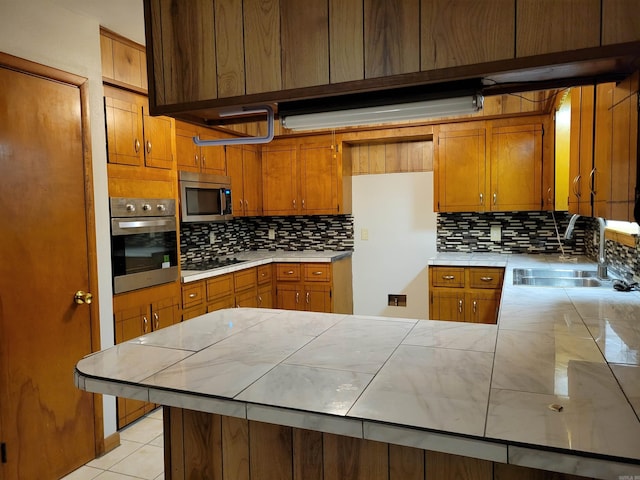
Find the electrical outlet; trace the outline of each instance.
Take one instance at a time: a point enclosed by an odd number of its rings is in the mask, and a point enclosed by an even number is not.
[[[361,240],[366,241],[369,239],[368,229],[364,228],[362,228],[361,231]]]
[[[216,239],[216,234],[214,232],[210,232],[209,235],[209,240],[211,245],[213,245],[215,243]]]
[[[502,241],[501,240],[501,226],[497,225],[493,225],[495,226],[491,226],[490,235],[491,241],[498,242]]]
[[[268,232],[268,239],[271,240],[275,240],[275,235],[276,237],[275,230],[276,229],[269,229]]]

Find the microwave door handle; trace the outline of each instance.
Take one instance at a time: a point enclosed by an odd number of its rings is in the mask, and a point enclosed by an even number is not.
[[[227,207],[226,200],[225,191],[224,187],[219,189],[220,201],[220,210],[221,208],[220,214],[223,215],[225,214]]]

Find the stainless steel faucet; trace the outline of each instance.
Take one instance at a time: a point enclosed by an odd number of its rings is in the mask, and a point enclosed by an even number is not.
[[[599,230],[600,237],[597,272],[597,276],[601,279],[608,279],[606,258],[605,255],[605,248],[606,242],[605,237],[606,219],[599,217],[597,217],[599,225]],[[564,236],[564,240],[570,240],[573,238],[574,234],[575,223],[580,216],[579,214],[573,214],[566,229]]]
[[[606,242],[605,237],[606,219],[599,217],[597,217],[599,224],[600,229],[599,250],[597,273],[599,278],[604,279],[608,279],[607,268],[605,253],[605,246]]]

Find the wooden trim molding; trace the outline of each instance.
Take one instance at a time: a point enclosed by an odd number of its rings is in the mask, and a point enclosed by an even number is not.
[[[637,240],[637,235],[634,235],[627,233],[607,228],[605,231],[605,239],[613,241],[631,248],[636,248]]]

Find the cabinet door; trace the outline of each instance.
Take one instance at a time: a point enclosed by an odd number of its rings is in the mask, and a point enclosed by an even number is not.
[[[258,289],[257,306],[260,308],[274,308],[273,295],[273,289],[270,283],[259,287]]]
[[[304,310],[309,311],[327,313],[331,313],[332,310],[331,305],[331,285],[313,284],[306,284],[304,288]]]
[[[430,298],[431,298],[429,315],[429,319],[436,320],[464,321],[465,317],[464,293],[460,292],[444,290],[432,289]]]
[[[126,101],[106,96],[104,97],[107,135],[108,157],[109,163],[139,166],[143,165],[143,140],[142,107],[134,101]]]
[[[223,297],[220,297],[214,301],[207,304],[207,310],[206,308],[207,313],[210,312],[223,309],[232,308],[234,307],[234,298],[233,294],[231,294]]]
[[[149,308],[147,304],[114,312],[115,322],[115,343],[121,343],[140,336],[151,331],[151,327],[149,321]]]
[[[299,213],[297,163],[296,146],[265,146],[262,151],[264,215],[291,215]]]
[[[571,89],[571,113],[570,136],[570,178],[568,208],[570,213],[591,216],[592,212],[591,199],[591,182],[593,163],[593,140],[595,97],[595,89],[594,85],[589,85]]]
[[[258,300],[257,289],[253,288],[249,290],[235,295],[235,307],[254,308],[258,308]]]
[[[220,298],[226,297],[233,298],[234,288],[234,276],[232,272],[228,274],[222,275],[207,279],[206,283],[207,301],[210,302],[214,301]]]
[[[285,284],[279,283],[277,286],[276,298],[277,308],[289,310],[300,310],[304,309],[304,305],[300,302],[303,302],[301,289],[298,283]]]
[[[478,292],[468,293],[466,296],[466,309],[467,309],[465,321],[474,323],[497,324],[497,315],[499,304],[500,294],[497,292],[486,291],[488,292]]]
[[[243,179],[244,211],[247,216],[257,216],[262,214],[263,210],[262,177],[262,167],[259,148],[250,146],[243,149]]]
[[[201,169],[201,173],[216,175],[226,175],[226,160],[224,147],[220,146],[212,146],[208,147],[200,147]],[[206,135],[201,135],[202,139],[206,139]]]
[[[195,307],[188,310],[183,310],[182,315],[182,320],[183,322],[204,314],[207,313],[206,307],[204,304]]]
[[[176,298],[169,298],[151,303],[151,314],[153,330],[157,330],[180,322],[178,299]]]
[[[246,216],[244,198],[244,187],[243,160],[243,151],[242,147],[234,146],[226,146],[226,153],[227,173],[231,179],[231,183],[233,207],[233,216]]]
[[[491,160],[490,164],[491,176],[491,211],[538,211],[542,209],[542,138],[543,132],[541,124],[535,124],[493,128],[491,139]]]
[[[171,118],[162,116],[152,117],[145,113],[143,117],[144,135],[145,165],[149,167],[172,169],[173,165],[172,141],[173,133]]]
[[[486,211],[486,200],[485,195],[485,129],[471,129],[456,131],[441,131],[438,137],[436,167],[438,187],[436,191],[436,206],[438,212]]]
[[[300,148],[300,155],[299,159],[301,186],[301,213],[308,215],[325,214],[339,214],[338,197],[338,184],[336,151],[333,145],[319,144],[303,144]]]
[[[193,141],[193,136],[197,135],[195,130],[184,129],[184,126],[177,123],[176,126],[176,133],[175,138],[176,146],[177,166],[178,170],[197,172],[200,172],[200,150]]]

